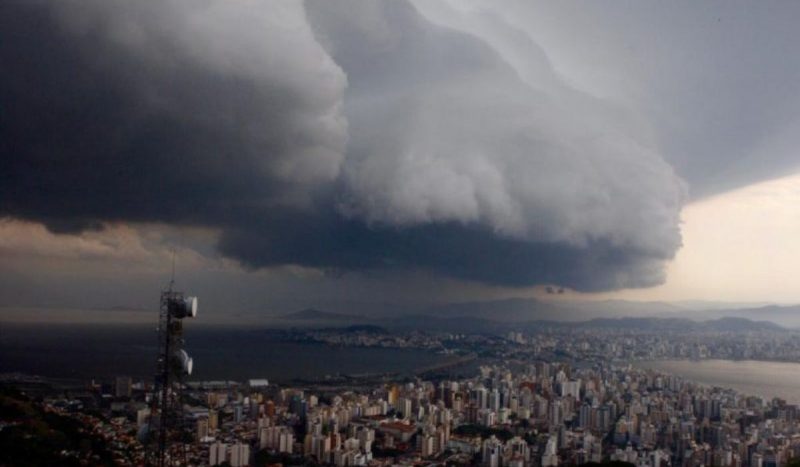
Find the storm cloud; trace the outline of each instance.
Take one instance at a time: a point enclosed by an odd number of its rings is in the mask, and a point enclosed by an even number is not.
[[[700,3],[689,0],[665,2],[618,1],[578,2],[574,1],[542,2],[519,0],[422,0],[412,2],[433,22],[486,39],[529,82],[541,87],[553,84],[542,71],[550,64],[560,78],[586,93],[626,107],[636,116],[637,135],[644,135],[689,186],[693,201],[800,170],[800,159],[795,148],[800,144],[800,57],[794,51],[798,38],[795,18],[800,14],[798,2],[775,2],[759,4],[743,0],[710,0]]]
[[[499,49],[500,39],[433,23],[407,1],[238,2],[173,0],[159,1],[5,1],[0,8],[0,61],[15,64],[0,76],[0,215],[40,222],[55,232],[77,232],[112,222],[157,222],[213,228],[219,232],[219,252],[253,268],[294,264],[332,271],[425,270],[449,277],[502,285],[554,284],[590,291],[653,285],[663,281],[663,267],[681,245],[679,219],[687,188],[630,111],[572,88],[554,71],[542,49],[524,67]]]
[[[52,229],[78,229],[107,220],[131,220],[210,224],[232,222],[245,211],[266,210],[275,206],[308,207],[317,188],[337,179],[347,138],[346,121],[339,111],[346,78],[313,38],[300,3],[279,3],[266,8],[249,3],[174,1],[162,2],[82,1],[50,2],[34,0],[2,3],[0,57],[9,65],[0,85],[0,123],[3,169],[0,173],[0,208],[4,214],[43,221]]]

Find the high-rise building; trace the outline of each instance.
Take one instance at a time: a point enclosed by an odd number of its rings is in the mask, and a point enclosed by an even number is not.
[[[498,411],[501,406],[500,392],[496,388],[492,390],[489,396],[489,408],[494,411]]]
[[[426,434],[428,435],[421,435],[418,437],[420,445],[420,450],[422,457],[428,457],[433,456],[436,452],[436,444],[434,435]]]
[[[137,410],[137,427],[140,428],[148,422],[150,415],[150,407],[145,407]]]
[[[264,411],[266,416],[269,417],[274,417],[276,409],[275,408],[275,403],[271,400],[270,400],[265,403],[265,407]]]
[[[561,392],[561,396],[564,397],[570,396],[576,400],[580,400],[580,381],[565,381],[560,384]]]
[[[397,405],[399,396],[399,389],[397,385],[392,385],[388,391],[387,398],[388,404],[393,408],[397,409]]]
[[[483,442],[481,451],[482,457],[482,465],[486,467],[500,467],[502,454],[503,443],[493,435]]]
[[[523,465],[528,465],[530,458],[530,450],[527,442],[523,439],[517,436],[507,441],[503,449],[503,453],[504,465],[511,465],[512,463],[521,461]]]
[[[239,442],[231,446],[230,449],[229,464],[230,462],[231,467],[242,467],[250,464],[250,446],[247,444]]]
[[[196,434],[198,442],[203,440],[203,439],[208,437],[208,418],[198,418],[196,425]]]
[[[544,454],[542,455],[541,462],[541,466],[546,467],[557,466],[559,463],[559,459],[557,453],[557,440],[555,436],[551,436],[548,440],[546,445]]]
[[[562,404],[560,400],[554,399],[556,400],[551,401],[549,408],[548,419],[549,423],[553,426],[558,426],[562,424],[564,419],[563,415],[563,411]]]
[[[214,410],[209,410],[208,415],[208,426],[209,432],[212,432],[218,430],[218,420],[219,418],[218,411]]]
[[[578,421],[581,428],[588,429],[592,428],[592,418],[593,408],[587,403],[583,403],[580,408]]]
[[[132,395],[132,378],[127,376],[117,376],[115,383],[115,396],[121,398],[130,398]]]
[[[308,434],[306,437],[306,443],[308,450],[308,454],[315,457],[319,463],[327,463],[330,451],[331,451],[331,438],[322,434],[314,434]]]
[[[372,444],[375,438],[375,431],[371,429],[367,428],[361,428],[357,433],[360,447],[363,451],[367,453],[371,452]]]
[[[220,442],[214,442],[209,447],[209,466],[215,466],[224,463],[228,460],[227,455],[228,447],[226,443]]]
[[[402,398],[398,404],[398,412],[400,412],[405,419],[410,419],[412,415],[412,401],[407,398]]]
[[[287,429],[280,433],[279,437],[278,448],[278,452],[283,453],[287,453],[291,454],[293,451],[295,441],[294,438],[294,433]]]

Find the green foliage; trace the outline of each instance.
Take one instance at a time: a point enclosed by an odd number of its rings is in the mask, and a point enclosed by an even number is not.
[[[14,395],[4,392],[0,396],[0,419],[17,424],[4,428],[0,433],[0,450],[3,454],[2,465],[49,466],[81,466],[80,458],[95,454],[99,458],[92,461],[92,465],[115,465],[102,440],[84,432],[79,422],[70,418],[56,414],[44,412],[41,408],[20,394]],[[73,455],[62,456],[61,452],[69,452]]]
[[[11,393],[0,393],[0,420],[11,421],[23,419],[33,416],[35,412],[30,404],[23,402],[21,394],[15,395]]]
[[[523,438],[528,444],[533,445],[531,444],[536,444],[537,440],[535,435],[533,433],[527,432],[523,437]]]
[[[404,453],[401,451],[396,449],[386,448],[373,447],[372,450],[373,457],[382,459],[391,458],[395,458],[402,455]]]

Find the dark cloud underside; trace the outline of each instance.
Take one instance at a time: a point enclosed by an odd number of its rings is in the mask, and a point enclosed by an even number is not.
[[[262,229],[226,230],[219,247],[223,254],[242,259],[244,263],[252,267],[298,264],[326,269],[335,274],[352,270],[382,270],[397,271],[423,269],[447,276],[496,285],[523,286],[542,283],[566,284],[578,290],[591,291],[609,290],[624,287],[643,287],[664,281],[663,270],[659,256],[644,262],[647,252],[635,252],[599,243],[580,248],[564,244],[538,243],[498,237],[492,232],[480,227],[465,227],[455,223],[400,229],[367,227],[364,223],[337,218],[323,223],[316,219],[294,219],[281,220],[286,227],[282,229],[266,226]]]
[[[120,2],[92,5],[80,24],[72,24],[56,6],[43,2],[3,2],[0,51],[3,63],[14,63],[13,72],[3,74],[0,90],[3,169],[0,173],[0,210],[6,214],[43,221],[52,228],[82,227],[103,220],[162,221],[199,224],[235,222],[231,214],[275,204],[302,203],[314,186],[306,182],[329,182],[338,172],[345,131],[323,121],[338,103],[337,89],[345,81],[330,64],[331,95],[307,96],[303,88],[287,79],[244,69],[216,67],[184,50],[178,32],[169,32],[171,18],[157,18],[156,2],[143,2],[142,11],[122,7]],[[141,14],[141,39],[114,38],[115,15]],[[284,165],[310,152],[315,153],[314,167],[301,174],[286,173]]]

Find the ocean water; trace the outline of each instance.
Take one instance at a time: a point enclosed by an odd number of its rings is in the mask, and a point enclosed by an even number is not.
[[[252,329],[199,326],[186,328],[186,349],[194,359],[194,373],[189,380],[216,380],[225,379],[241,381],[252,378],[266,378],[278,382],[286,382],[296,378],[315,379],[330,375],[393,372],[404,373],[445,361],[447,357],[422,350],[404,349],[334,347],[323,344],[280,342],[270,331]],[[156,335],[152,326],[124,325],[4,324],[0,326],[0,373],[18,372],[56,378],[92,379],[109,379],[122,374],[149,380],[155,368]]]
[[[648,368],[680,376],[686,379],[709,385],[731,388],[748,395],[756,395],[768,398],[779,397],[795,404],[800,404],[800,363],[782,362],[772,362],[745,360],[734,361],[730,360],[706,360],[698,361],[676,360],[665,360],[661,361],[647,361],[633,362],[637,367]]]

